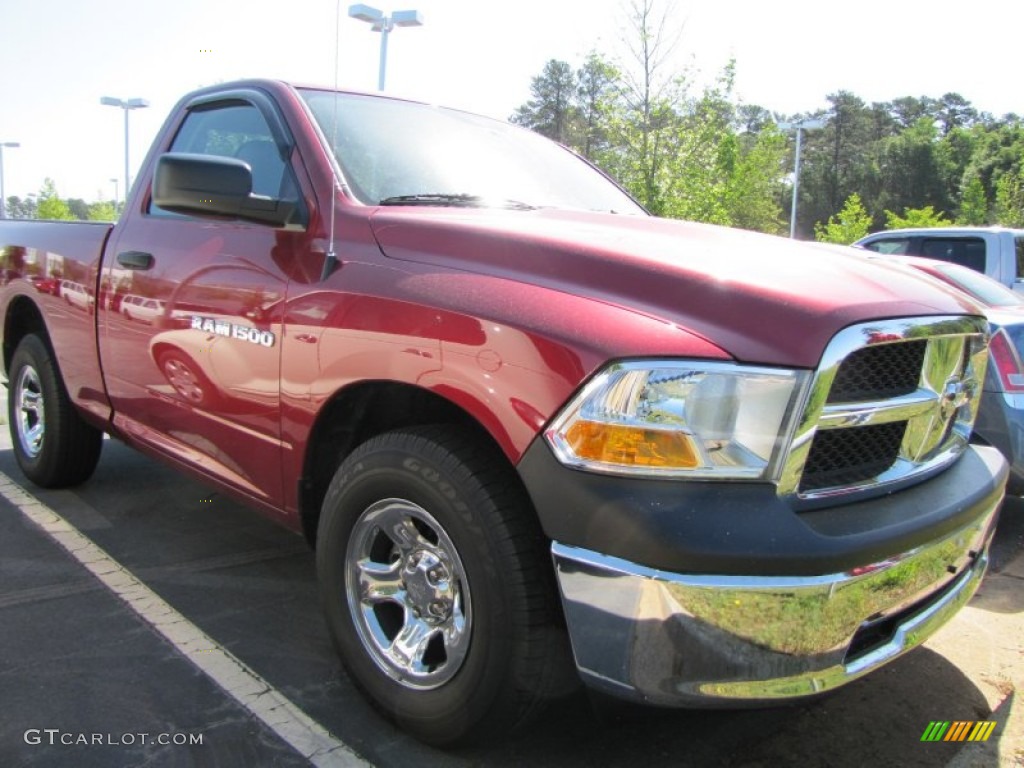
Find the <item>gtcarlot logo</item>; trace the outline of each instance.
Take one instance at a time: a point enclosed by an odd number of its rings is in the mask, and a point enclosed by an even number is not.
[[[996,721],[931,721],[924,731],[920,740],[924,742],[951,741],[955,742],[970,741],[987,741],[996,727]]]
[[[139,746],[149,745],[172,746],[201,746],[203,742],[203,734],[181,733],[165,733],[153,734],[146,732],[124,733],[119,734],[107,733],[77,733],[48,728],[46,729],[29,729],[24,732],[24,742],[29,745],[66,746]]]

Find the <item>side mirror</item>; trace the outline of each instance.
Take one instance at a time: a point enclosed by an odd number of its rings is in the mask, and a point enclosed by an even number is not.
[[[166,153],[158,158],[152,185],[153,203],[163,209],[177,213],[237,219],[279,227],[298,224],[296,202],[276,199],[252,194],[252,172],[247,164],[235,158],[185,153]]]

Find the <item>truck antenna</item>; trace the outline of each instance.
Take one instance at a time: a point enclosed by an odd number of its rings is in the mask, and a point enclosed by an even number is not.
[[[332,186],[330,199],[329,230],[329,243],[327,252],[324,259],[320,281],[326,280],[334,270],[338,262],[335,247],[336,199],[340,184],[335,166],[332,162]],[[338,90],[339,84],[338,80],[340,40],[341,0],[336,0],[335,45],[334,70],[333,109],[331,132],[328,142],[330,152],[334,154],[337,141]]]

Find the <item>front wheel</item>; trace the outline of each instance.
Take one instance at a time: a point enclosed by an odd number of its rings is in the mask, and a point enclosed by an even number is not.
[[[566,642],[558,626],[552,573],[544,541],[513,471],[482,444],[443,426],[383,434],[359,447],[339,468],[324,500],[317,541],[317,564],[327,621],[337,648],[354,682],[389,716],[422,741],[439,745],[479,739],[510,730],[525,720],[565,682]]]
[[[27,478],[41,487],[60,488],[80,484],[91,476],[98,461],[102,447],[102,433],[84,421],[72,405],[50,351],[38,335],[28,335],[21,340],[12,358],[10,372],[11,387],[8,398],[8,410],[10,429],[16,460]]]
[[[161,352],[158,356],[158,365],[163,375],[179,396],[193,406],[208,407],[216,403],[216,388],[195,362],[184,353],[172,348]]]

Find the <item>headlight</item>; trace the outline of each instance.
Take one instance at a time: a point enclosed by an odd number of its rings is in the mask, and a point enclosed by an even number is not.
[[[803,393],[808,376],[802,371],[741,366],[725,363],[666,361],[639,361],[612,365],[597,375],[565,409],[546,432],[546,438],[562,464],[601,472],[686,478],[776,480],[780,452],[788,440],[794,413]]]

